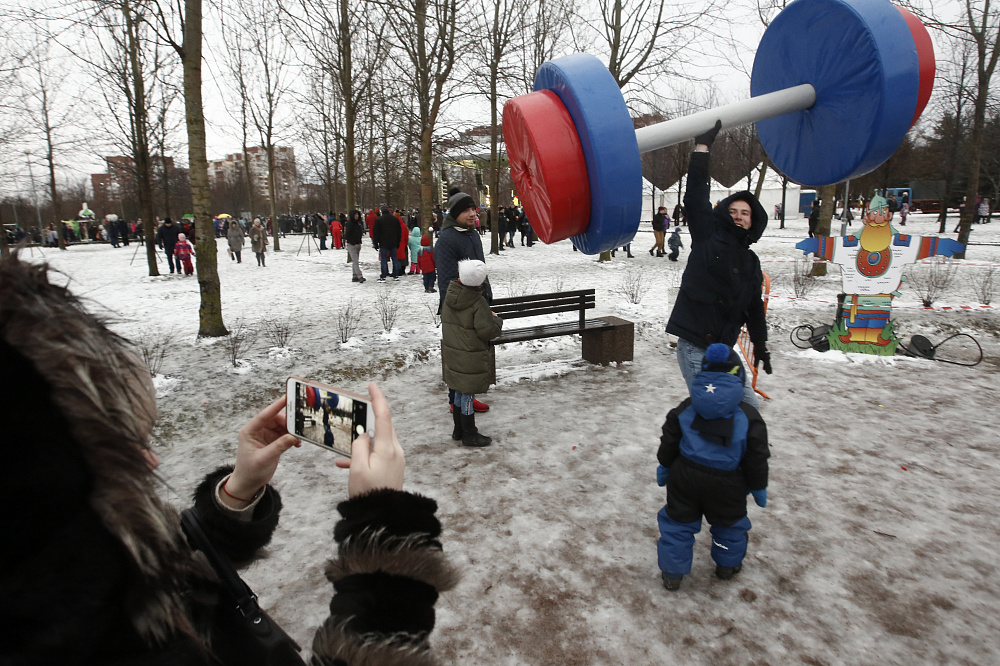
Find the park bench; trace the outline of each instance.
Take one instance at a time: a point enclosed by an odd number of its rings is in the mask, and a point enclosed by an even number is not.
[[[591,319],[586,319],[586,311],[596,307],[595,289],[527,295],[515,297],[494,299],[490,309],[504,320],[504,329],[501,335],[491,341],[491,353],[493,370],[492,383],[496,383],[495,345],[567,335],[582,335],[582,358],[592,363],[606,365],[611,362],[632,361],[634,351],[634,323],[614,316],[607,316]],[[510,320],[569,312],[576,312],[578,316],[574,320],[514,328],[509,327]]]

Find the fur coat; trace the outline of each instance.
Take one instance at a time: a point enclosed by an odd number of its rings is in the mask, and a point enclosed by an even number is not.
[[[0,261],[0,378],[4,383],[4,398],[0,403],[4,464],[0,466],[0,499],[7,508],[7,533],[0,554],[0,617],[6,638],[0,644],[0,664],[218,664],[212,653],[218,583],[202,554],[191,551],[180,528],[178,512],[157,496],[158,481],[142,454],[155,413],[150,376],[129,346],[89,312],[62,286],[48,283],[47,267],[22,263],[16,257]],[[442,554],[435,501],[401,491],[380,490],[342,502],[334,537],[337,549],[326,574],[334,586],[330,616],[315,634],[314,655],[318,664],[433,663],[427,640],[434,623],[434,606],[438,593],[454,587],[458,575]],[[194,504],[212,541],[237,564],[248,561],[270,540],[280,518],[281,496],[268,485],[249,522],[237,521],[217,500],[216,485],[231,469],[223,467],[208,474],[195,491]]]

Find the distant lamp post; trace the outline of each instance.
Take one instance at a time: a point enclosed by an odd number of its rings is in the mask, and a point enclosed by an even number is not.
[[[42,238],[43,234],[42,222],[40,212],[40,206],[38,202],[30,157],[32,153],[30,150],[24,150],[28,167],[32,198],[35,204],[38,225],[39,237]]]

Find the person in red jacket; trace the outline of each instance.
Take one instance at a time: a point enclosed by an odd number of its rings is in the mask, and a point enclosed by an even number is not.
[[[400,243],[397,250],[395,263],[397,266],[396,275],[400,276],[405,274],[406,270],[406,263],[408,255],[408,243],[410,231],[402,217],[400,211],[396,210],[394,214],[398,221],[401,227],[401,232]]]
[[[365,221],[368,231],[370,239],[374,240],[373,231],[375,220],[381,215],[377,208],[373,210],[369,210],[365,217]]]
[[[431,246],[431,239],[429,235],[423,235],[421,239],[421,248],[418,254],[418,265],[423,277],[423,282],[425,289],[425,293],[434,293],[437,291],[434,287],[437,278],[433,250]]]
[[[186,241],[186,235],[182,233],[178,235],[178,241],[174,249],[174,254],[177,259],[183,266],[185,276],[191,275],[194,271],[191,258],[193,255],[193,249],[190,243]]]
[[[340,249],[343,247],[342,240],[342,232],[343,228],[341,223],[336,215],[332,214],[329,217],[330,221],[329,225],[333,236],[334,244],[336,249]]]

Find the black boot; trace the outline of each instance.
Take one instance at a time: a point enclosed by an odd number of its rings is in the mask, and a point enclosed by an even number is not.
[[[463,429],[460,410],[452,408],[452,410],[454,425],[454,429],[452,435],[452,439],[457,441],[463,439]]]
[[[742,569],[742,565],[738,565],[735,567],[724,567],[719,564],[716,568],[715,573],[716,577],[723,580],[729,580],[733,578],[733,576],[740,573]]]
[[[475,413],[468,415],[460,415],[462,432],[462,442],[463,446],[476,447],[483,447],[488,446],[493,442],[491,438],[479,433],[475,423]],[[460,411],[456,408],[456,412]]]

